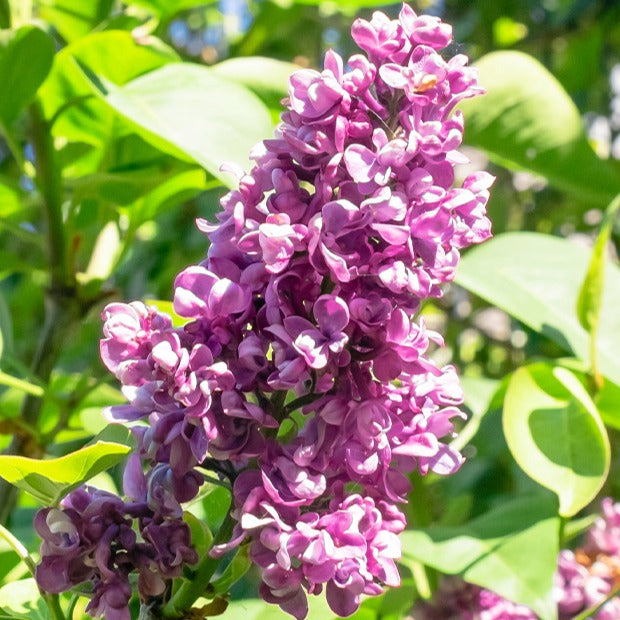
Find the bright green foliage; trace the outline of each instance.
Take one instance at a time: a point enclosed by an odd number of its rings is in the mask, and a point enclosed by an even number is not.
[[[9,131],[12,124],[16,119],[22,108],[31,101],[50,70],[54,52],[53,41],[46,33],[35,27],[27,26],[15,31],[0,31],[0,82],[2,86],[2,97],[0,97],[0,123],[5,131]]]
[[[0,588],[0,618],[35,620],[49,620],[49,614],[36,583],[34,578],[28,578],[6,584]],[[3,612],[6,616],[2,615]]]
[[[223,162],[235,163],[245,168],[249,165],[248,153],[252,146],[272,130],[271,118],[265,106],[256,96],[237,84],[218,77],[207,68],[186,64],[170,64],[117,88],[108,83],[103,86],[105,103],[131,122],[141,137],[161,150],[182,159],[188,157],[201,165],[216,177],[231,185],[236,182],[233,176],[219,171]],[[205,109],[211,109],[211,114],[205,114]]]
[[[504,402],[503,427],[507,442],[513,456],[522,469],[532,478],[558,495],[560,516],[571,517],[593,500],[606,480],[610,464],[610,449],[608,437],[595,405],[579,380],[567,369],[539,363],[518,369],[510,380]]]
[[[554,77],[534,57],[518,52],[507,51],[488,54],[476,63],[480,73],[480,80],[487,88],[486,96],[461,104],[467,120],[467,139],[469,143],[481,147],[500,163],[516,168],[529,169],[543,176],[559,188],[575,193],[594,204],[605,205],[620,191],[620,179],[615,170],[597,157],[587,141],[578,110],[568,95]]]
[[[469,582],[492,589],[509,599],[529,606],[539,614],[542,620],[553,620],[557,615],[550,591],[558,552],[558,520],[554,503],[549,497],[538,495],[507,502],[496,509],[460,527],[432,527],[416,530],[408,530],[402,534],[404,559],[412,558],[447,574],[461,574]]]
[[[583,360],[589,360],[589,336],[580,324],[575,310],[580,287],[589,262],[589,249],[556,237],[532,233],[511,233],[501,235],[468,253],[461,262],[457,275],[457,282],[470,291],[504,310],[530,327],[555,342],[566,351],[574,354]],[[599,326],[599,372],[620,384],[620,359],[616,353],[620,348],[620,314],[616,311],[620,304],[620,271],[616,265],[609,263],[607,272],[608,288],[602,304]]]
[[[123,444],[100,441],[91,445],[59,458],[46,460],[43,467],[40,460],[18,456],[4,455],[0,456],[0,476],[31,495],[44,505],[54,505],[69,492],[100,473],[109,469],[123,460],[130,451],[130,447]]]
[[[588,268],[578,295],[576,311],[580,324],[590,335],[590,364],[596,383],[601,384],[598,374],[597,351],[597,338],[599,327],[603,296],[605,265],[609,242],[615,217],[620,206],[620,195],[613,200],[605,214],[599,235],[596,240]]]
[[[82,0],[41,0],[40,12],[42,19],[51,22],[65,40],[70,42],[83,36],[107,18],[114,4],[114,0],[90,0],[86,3]]]

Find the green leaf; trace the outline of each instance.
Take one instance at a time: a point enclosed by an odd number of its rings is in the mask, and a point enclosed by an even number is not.
[[[28,578],[4,585],[0,589],[0,610],[8,615],[12,618],[16,618],[32,620],[49,620],[49,613],[34,578]]]
[[[104,20],[109,14],[114,4],[114,0],[39,0],[38,8],[40,17],[54,26],[65,40],[69,42],[84,36],[95,26]]]
[[[214,4],[216,0],[126,0],[125,4],[136,6],[146,9],[156,17],[163,20],[167,20],[182,11],[195,7],[210,4]]]
[[[130,451],[130,447],[122,444],[101,441],[59,458],[42,460],[10,455],[0,455],[0,476],[46,505],[55,505],[63,496],[98,474],[121,462]]]
[[[212,533],[207,524],[190,512],[185,511],[183,517],[184,521],[188,524],[191,532],[191,543],[200,558],[204,557],[209,551],[211,547],[213,539]]]
[[[165,300],[145,299],[144,303],[149,306],[154,306],[160,312],[166,314],[171,318],[172,324],[176,327],[180,327],[190,322],[190,320],[177,314],[174,310],[173,302]]]
[[[620,431],[620,386],[608,380],[604,380],[602,385],[598,390],[594,398],[597,409],[605,425]],[[583,381],[586,382],[585,375]]]
[[[308,5],[317,5],[325,7],[329,9],[338,10],[347,13],[352,13],[359,9],[366,8],[371,8],[394,4],[391,0],[294,0],[295,4]]]
[[[471,415],[463,429],[459,433],[451,445],[456,449],[460,450],[470,442],[477,432],[484,416],[489,411],[492,402],[501,385],[501,382],[483,377],[477,378],[463,377],[461,381],[465,396],[464,404],[471,411]]]
[[[414,559],[447,574],[461,574],[466,581],[491,589],[509,600],[531,607],[543,620],[555,620],[557,611],[552,595],[552,586],[558,551],[558,533],[559,521],[555,513],[555,502],[544,496],[533,496],[508,502],[460,527],[431,527],[419,530],[407,530],[401,534],[404,559]]]
[[[556,493],[560,501],[559,511],[562,516],[569,517],[574,515],[594,498],[606,480],[610,464],[610,449],[608,437],[595,405],[582,384],[574,374],[565,368],[543,363],[537,363],[517,370],[511,379],[506,393],[503,416],[503,429],[510,450],[517,463],[535,481]]]
[[[0,177],[0,218],[4,219],[18,212],[22,209],[22,203],[23,195],[16,183],[14,178]]]
[[[93,72],[115,84],[122,85],[139,76],[178,59],[178,54],[157,39],[149,39],[149,45],[138,43],[129,32],[115,31],[104,31],[90,34],[61,50],[55,57],[53,67],[41,90],[41,97],[46,118],[55,118],[52,129],[54,136],[61,136],[73,142],[81,142],[98,147],[108,142],[115,128],[115,115],[104,102],[97,97],[97,91],[80,66],[87,66]],[[103,151],[98,157],[103,157]]]
[[[10,311],[1,291],[0,292],[0,360],[1,360],[4,352],[12,353],[13,348],[13,329]]]
[[[232,586],[247,573],[250,568],[252,563],[249,557],[249,545],[247,544],[240,547],[220,577],[211,584],[215,594],[226,594]]]
[[[226,620],[289,620],[290,616],[283,611],[276,605],[272,605],[266,604],[262,599],[249,599],[235,600],[230,602],[225,615]],[[336,617],[329,607],[326,600],[325,593],[317,596],[308,596],[309,611],[305,620],[328,620]]]
[[[488,90],[485,96],[466,101],[461,104],[466,120],[466,142],[486,151],[494,160],[511,168],[524,168],[546,177],[551,183],[586,200],[592,205],[607,205],[620,191],[620,177],[608,163],[598,158],[590,146],[583,129],[579,111],[557,80],[533,57],[517,51],[502,51],[491,53],[481,58],[476,64],[480,74],[480,83]]]
[[[0,122],[6,130],[16,119],[21,111],[32,99],[50,71],[54,55],[54,45],[52,39],[44,32],[38,28],[30,26],[25,26],[16,31],[5,30],[0,32],[0,82],[2,86],[2,96],[0,96]]]
[[[196,168],[176,175],[166,180],[157,187],[130,206],[127,212],[134,226],[155,218],[157,214],[170,207],[176,207],[186,200],[193,198],[205,190],[207,173],[202,169]],[[219,182],[212,179],[211,182],[219,185]]]
[[[288,81],[291,74],[301,68],[299,65],[266,57],[252,56],[250,57],[240,57],[228,59],[214,65],[211,69],[215,74],[227,79],[244,85],[256,94],[271,107],[280,107],[280,100],[286,96],[288,91]]]
[[[11,22],[10,13],[10,9],[9,0],[0,0],[0,28],[5,29],[10,28],[10,20]]]
[[[233,162],[247,169],[249,161],[248,154],[253,145],[272,133],[272,125],[268,109],[254,94],[240,85],[217,76],[209,68],[188,64],[170,64],[138,78],[119,88],[106,84],[104,90],[105,102],[132,123],[136,131],[145,139],[163,151],[185,160],[196,161],[214,175],[231,186],[237,181],[228,174],[220,171],[220,166],[226,162]]]
[[[599,384],[596,344],[596,339],[599,327],[603,295],[604,279],[607,247],[611,236],[615,216],[620,208],[620,194],[609,206],[606,213],[593,249],[589,265],[578,295],[576,307],[577,316],[581,325],[590,335],[590,363],[595,379]]]
[[[497,306],[583,360],[589,360],[589,336],[579,323],[574,311],[578,294],[589,260],[589,250],[567,240],[536,233],[519,232],[503,234],[468,252],[464,257],[457,271],[456,282],[476,295]],[[608,261],[606,268],[606,288],[601,310],[597,345],[600,372],[620,385],[620,358],[617,353],[620,349],[620,314],[617,310],[620,306],[620,268]]]
[[[155,188],[166,179],[166,175],[162,174],[159,168],[154,166],[134,169],[100,172],[84,175],[70,183],[70,187],[78,201],[101,198],[116,205],[128,205]]]

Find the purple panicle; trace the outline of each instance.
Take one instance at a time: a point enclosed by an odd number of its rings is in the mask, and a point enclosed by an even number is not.
[[[202,479],[198,466],[235,478],[232,516],[236,523],[231,541],[212,550],[220,555],[249,538],[251,558],[262,568],[261,596],[301,620],[307,613],[306,595],[325,592],[332,611],[344,617],[355,612],[363,596],[380,594],[385,586],[398,586],[399,533],[406,525],[398,504],[407,500],[410,473],[449,475],[459,469],[464,458],[450,445],[463,397],[455,369],[437,366],[429,356],[429,347],[443,343],[415,314],[423,300],[442,295],[441,285],[453,279],[462,248],[485,241],[491,233],[485,210],[493,177],[478,171],[455,187],[454,166],[467,160],[460,151],[464,121],[455,104],[482,92],[465,56],[445,57],[452,37],[451,27],[404,5],[396,21],[379,12],[353,23],[352,36],[363,52],[345,60],[332,50],[326,53],[323,70],[302,69],[291,76],[284,111],[273,137],[254,147],[250,173],[238,173],[238,187],[223,196],[217,223],[197,222],[211,242],[206,260],[183,270],[175,280],[174,311],[188,322],[176,328],[168,316],[139,302],[111,304],[105,309],[101,359],[122,384],[129,404],[108,409],[110,419],[130,423],[139,450],[128,465],[124,481],[127,503],[92,491],[75,491],[61,508],[40,512],[36,528],[44,541],[37,579],[44,589],[60,592],[86,580],[94,583],[91,613],[115,615],[129,597],[128,574],[138,571],[141,598],[159,597],[167,580],[180,575],[182,565],[196,561],[180,506],[195,497]]]

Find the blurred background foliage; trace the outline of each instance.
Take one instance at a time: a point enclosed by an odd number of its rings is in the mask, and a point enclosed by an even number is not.
[[[124,399],[98,360],[99,315],[104,304],[115,299],[170,300],[175,273],[205,256],[205,238],[193,226],[196,216],[214,220],[221,194],[234,178],[218,168],[225,159],[247,166],[247,152],[254,143],[269,136],[278,117],[288,74],[296,67],[318,67],[330,46],[345,56],[356,52],[348,33],[352,20],[379,8],[396,17],[400,5],[369,0],[130,0],[0,0],[0,245],[0,447],[30,457],[65,454],[82,446],[105,427],[101,408]],[[525,230],[565,238],[586,249],[592,246],[608,202],[620,191],[620,4],[614,0],[420,0],[411,4],[454,25],[455,39],[451,52],[461,52],[480,62],[482,84],[490,91],[483,102],[465,106],[468,169],[489,169],[498,177],[489,207],[495,234]],[[508,374],[533,359],[587,358],[586,333],[573,318],[564,322],[588,261],[589,251],[565,252],[565,246],[529,245],[520,242],[465,262],[462,281],[423,309],[428,324],[445,335],[447,348],[436,351],[438,359],[456,365],[462,373],[473,418],[461,441],[470,462],[452,479],[417,481],[409,509],[414,525],[458,526],[538,487],[519,469],[503,438],[500,415]],[[436,576],[419,555],[405,563],[405,589],[363,606],[360,619],[405,614],[414,597],[429,594]],[[527,308],[501,294],[503,273],[497,266],[501,249],[508,269],[540,261],[548,251],[558,258],[538,274],[539,291],[529,288]],[[30,522],[37,504],[24,493],[17,498],[5,486],[0,516],[29,549],[37,549]],[[608,363],[601,356],[601,370],[610,383],[597,403],[610,432],[612,468],[617,464],[619,416],[612,337]],[[7,585],[26,573],[8,547],[0,547],[0,576]],[[265,616],[264,606],[247,601],[236,614]],[[100,475],[97,483],[109,489],[118,485],[118,471]],[[253,594],[251,579],[236,585],[238,598]],[[602,491],[619,496],[618,481],[610,476]],[[551,330],[537,324],[539,312],[548,312]],[[605,248],[613,262],[617,258],[615,242]],[[40,617],[28,607],[20,617]],[[564,281],[568,292],[553,290]]]

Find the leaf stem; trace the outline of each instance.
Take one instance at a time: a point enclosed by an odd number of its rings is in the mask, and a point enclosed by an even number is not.
[[[193,570],[191,579],[184,582],[164,607],[162,613],[162,618],[174,618],[187,617],[186,613],[198,598],[205,593],[208,584],[211,578],[219,566],[219,559],[212,558],[207,554]],[[230,538],[235,521],[229,512],[226,517],[213,541],[213,546],[226,541]]]
[[[11,16],[9,0],[0,0],[0,28],[5,29],[9,29],[11,26]]]
[[[45,318],[30,370],[43,384],[47,384],[53,368],[69,332],[80,313],[76,289],[75,274],[70,264],[62,208],[62,195],[61,178],[52,136],[44,116],[40,101],[36,100],[30,107],[30,138],[34,149],[35,179],[41,198],[47,222],[47,241],[49,256],[50,285],[47,292]],[[31,393],[24,398],[20,413],[21,419],[29,425],[36,425],[42,404],[41,393]],[[14,506],[17,492],[14,486],[0,480],[0,524],[6,522]],[[27,453],[30,442],[28,437],[15,436],[5,453],[23,455]]]
[[[42,387],[21,379],[0,371],[0,384],[17,389],[36,397],[42,397],[46,391]]]
[[[60,605],[59,598],[58,594],[54,594],[44,593],[43,597],[45,601],[49,611],[51,620],[66,620],[65,616]]]
[[[35,569],[36,567],[25,546],[4,526],[0,525],[0,537],[4,539],[27,567],[34,578],[35,575]]]

